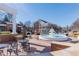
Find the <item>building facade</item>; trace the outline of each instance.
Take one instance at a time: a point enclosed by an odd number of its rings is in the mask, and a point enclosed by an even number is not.
[[[35,34],[48,34],[50,29],[50,24],[47,22],[43,20],[40,19],[34,23],[34,26]]]

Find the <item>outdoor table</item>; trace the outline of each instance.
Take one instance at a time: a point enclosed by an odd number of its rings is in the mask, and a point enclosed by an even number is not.
[[[0,49],[6,48],[8,45],[9,44],[0,44]]]
[[[19,40],[19,42],[26,42],[26,40]]]
[[[26,40],[19,40],[20,43],[27,42],[28,44],[28,40],[24,39]]]

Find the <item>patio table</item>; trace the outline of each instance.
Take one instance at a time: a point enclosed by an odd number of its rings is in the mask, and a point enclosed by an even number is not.
[[[19,40],[19,42],[26,42],[28,40]]]
[[[6,48],[8,45],[9,44],[0,44],[0,49]]]
[[[19,40],[20,43],[25,43],[25,41],[27,45],[28,41],[29,40]]]

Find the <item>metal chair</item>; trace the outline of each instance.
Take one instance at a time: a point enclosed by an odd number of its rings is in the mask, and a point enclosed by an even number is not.
[[[4,49],[0,49],[0,56],[3,56],[4,55],[3,50]]]
[[[17,43],[12,42],[14,43],[10,44],[9,45],[7,49],[7,56],[9,54],[11,57],[12,53],[13,53],[17,55],[18,55],[17,47]]]

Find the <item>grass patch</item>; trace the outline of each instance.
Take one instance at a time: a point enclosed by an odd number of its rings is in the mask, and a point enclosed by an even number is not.
[[[12,33],[8,31],[2,31],[1,33],[0,31],[0,35],[10,35]]]

